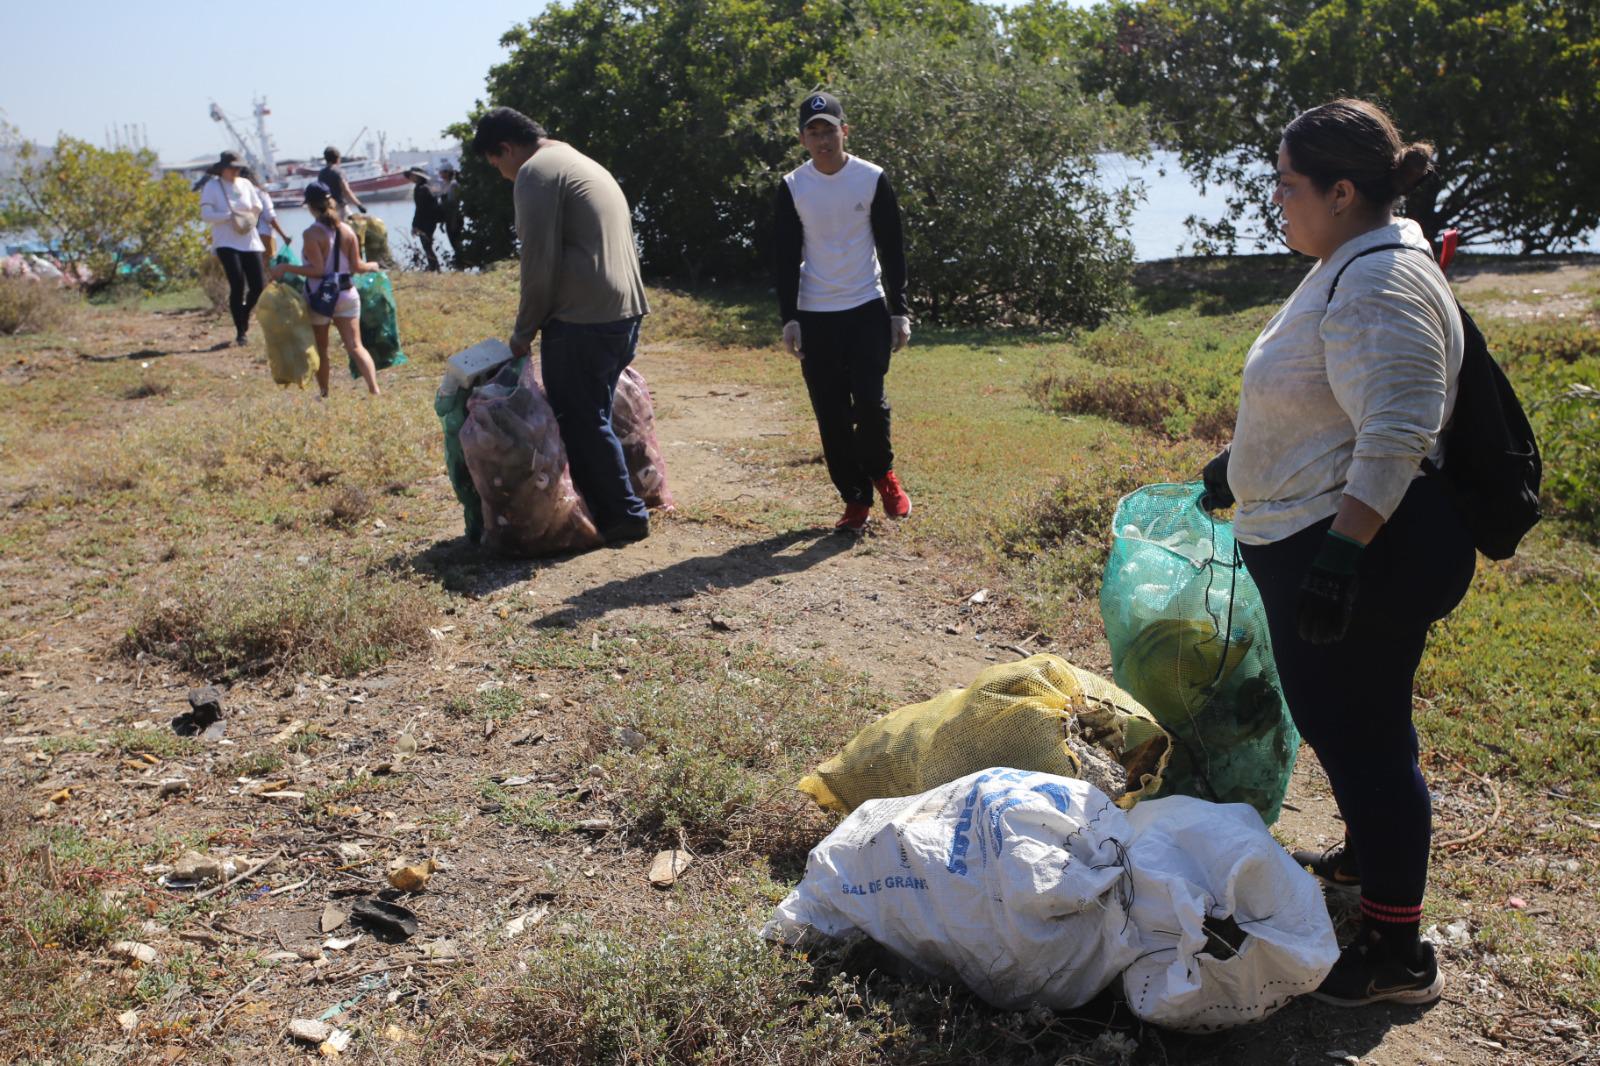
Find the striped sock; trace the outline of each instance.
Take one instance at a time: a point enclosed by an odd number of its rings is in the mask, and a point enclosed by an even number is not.
[[[1363,895],[1360,902],[1364,930],[1382,942],[1389,950],[1392,957],[1408,960],[1415,956],[1419,937],[1420,921],[1423,909],[1421,903],[1411,906],[1398,906],[1376,902]]]

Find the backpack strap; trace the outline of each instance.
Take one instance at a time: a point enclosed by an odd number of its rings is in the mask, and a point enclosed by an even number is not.
[[[1401,250],[1410,249],[1421,253],[1422,249],[1415,249],[1410,245],[1398,242],[1392,242],[1365,249],[1352,256],[1340,268],[1336,274],[1328,292],[1327,304],[1331,305],[1331,301],[1338,284],[1344,273],[1356,260],[1368,255],[1383,251],[1397,249]],[[1430,252],[1428,261],[1433,262]]]

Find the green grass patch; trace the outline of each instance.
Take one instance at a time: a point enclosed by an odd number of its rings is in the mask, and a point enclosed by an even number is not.
[[[362,773],[324,788],[318,788],[308,791],[302,801],[303,808],[315,817],[334,813],[333,809],[363,795],[387,793],[403,787],[408,779],[403,775],[392,774],[380,775]]]
[[[578,819],[561,817],[552,810],[561,804],[561,798],[539,790],[534,786],[507,789],[492,781],[485,780],[480,786],[479,793],[485,803],[498,806],[491,815],[498,822],[512,828],[547,834],[558,834],[571,830]]]
[[[428,646],[430,624],[438,610],[438,593],[381,569],[344,569],[326,565],[256,564],[236,564],[220,572],[193,574],[176,582],[164,595],[141,604],[122,646],[128,654],[143,652],[171,662],[200,676],[228,677],[303,670],[349,677]]]
[[[147,729],[119,728],[112,730],[106,739],[112,749],[126,755],[147,753],[165,761],[181,759],[199,754],[202,750],[201,743],[192,738],[179,736],[162,723]]]

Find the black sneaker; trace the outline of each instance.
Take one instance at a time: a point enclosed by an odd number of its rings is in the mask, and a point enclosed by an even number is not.
[[[602,538],[607,546],[620,546],[646,539],[650,533],[650,525],[648,519],[634,519],[630,518],[614,524],[600,531]]]
[[[1293,860],[1314,875],[1326,886],[1342,893],[1356,893],[1360,891],[1361,879],[1355,854],[1345,841],[1321,851],[1297,850],[1291,853]]]
[[[242,347],[247,345],[247,338],[246,333],[237,333],[235,342],[236,346]]]
[[[1405,1004],[1427,1004],[1436,1001],[1441,995],[1443,979],[1438,967],[1433,944],[1418,940],[1415,957],[1410,964],[1391,958],[1380,942],[1363,935],[1344,949],[1329,975],[1312,995],[1320,1001],[1343,1007],[1357,1007],[1379,1002],[1393,1002]]]

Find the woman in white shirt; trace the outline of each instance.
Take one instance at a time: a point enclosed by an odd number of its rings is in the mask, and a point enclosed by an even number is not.
[[[236,345],[245,345],[250,314],[265,286],[261,253],[265,249],[256,228],[262,211],[262,196],[252,183],[242,178],[239,156],[231,151],[223,151],[218,163],[211,168],[215,178],[203,186],[200,205],[202,220],[210,224],[214,251],[222,265],[229,284],[229,308],[236,330]]]
[[[1326,883],[1361,893],[1362,929],[1315,995],[1343,1007],[1385,1000],[1424,1004],[1439,998],[1442,983],[1432,947],[1418,938],[1431,838],[1431,806],[1412,722],[1412,686],[1430,625],[1448,614],[1465,594],[1476,565],[1472,539],[1439,477],[1424,475],[1423,460],[1442,466],[1441,434],[1452,413],[1465,341],[1459,311],[1419,226],[1394,214],[1395,202],[1432,171],[1432,145],[1403,143],[1387,114],[1362,100],[1337,100],[1301,114],[1284,130],[1274,200],[1282,212],[1286,244],[1318,261],[1257,338],[1245,360],[1238,418],[1231,446],[1207,466],[1204,478],[1213,505],[1237,504],[1235,527],[1245,565],[1261,590],[1283,692],[1295,722],[1327,772],[1346,827],[1345,846],[1295,855]]]

